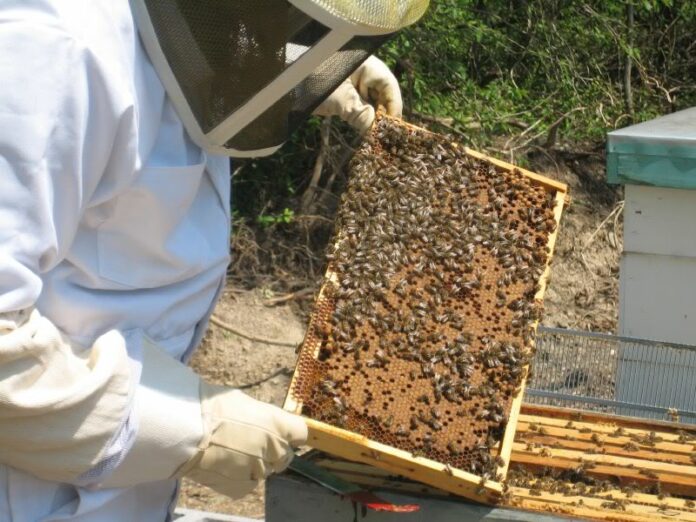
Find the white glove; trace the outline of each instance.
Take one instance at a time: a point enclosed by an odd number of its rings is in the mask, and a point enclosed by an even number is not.
[[[212,385],[200,380],[190,368],[171,358],[152,342],[145,345],[141,385],[136,393],[135,406],[139,422],[138,434],[133,447],[123,462],[108,479],[101,483],[100,487],[126,487],[139,483],[186,476],[232,498],[239,498],[252,491],[260,480],[275,472],[285,469],[293,457],[293,448],[305,443],[307,436],[307,426],[301,418],[272,405],[257,401],[237,390]]]
[[[325,116],[338,116],[362,133],[367,133],[375,119],[375,110],[370,103],[384,107],[388,115],[401,118],[403,105],[400,89],[397,80],[387,66],[378,58],[371,56],[346,80],[314,111],[314,115]]]
[[[112,331],[98,338],[90,348],[81,347],[69,342],[52,323],[34,310],[30,315],[28,310],[23,313],[0,314],[0,462],[47,480],[62,482],[73,482],[101,461],[106,447],[128,413],[135,385],[133,381],[125,340],[118,332]]]
[[[260,481],[272,473],[284,470],[293,458],[293,448],[305,444],[307,437],[307,426],[301,418],[272,405],[257,401],[239,391],[211,385],[202,381],[201,388],[202,404],[205,435],[199,446],[199,453],[181,469],[178,474],[192,479],[232,498],[239,498],[252,491]]]

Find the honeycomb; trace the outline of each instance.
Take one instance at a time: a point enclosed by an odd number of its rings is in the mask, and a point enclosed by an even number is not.
[[[339,210],[335,243],[328,255],[330,263],[298,360],[291,396],[302,404],[302,415],[366,436],[372,440],[493,480],[504,463],[497,455],[507,424],[512,401],[522,387],[531,355],[535,323],[541,315],[541,303],[535,299],[547,263],[549,234],[555,229],[555,195],[517,171],[507,171],[475,159],[443,137],[382,118],[351,163],[350,179]]]

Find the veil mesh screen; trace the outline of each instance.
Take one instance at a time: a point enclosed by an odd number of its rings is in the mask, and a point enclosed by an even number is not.
[[[167,0],[146,0],[147,9],[161,47],[192,112],[204,133],[210,132],[279,76],[284,70],[302,57],[306,51],[328,34],[330,30],[283,0]],[[375,37],[356,37],[342,49],[332,55],[298,86],[288,85],[288,93],[272,105],[226,144],[230,148],[245,151],[274,147],[286,141],[289,133],[374,51],[390,36]]]
[[[260,142],[265,148],[282,144],[291,132],[297,128],[316,107],[352,73],[365,60],[391,36],[382,37],[357,37],[329,58],[297,87],[229,141],[225,146],[238,150],[252,150],[259,147]],[[276,118],[281,111],[286,111],[287,116],[283,121]]]

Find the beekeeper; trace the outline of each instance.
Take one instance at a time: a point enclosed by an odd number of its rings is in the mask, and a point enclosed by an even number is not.
[[[268,474],[283,470],[307,434],[303,420],[236,391],[202,382],[185,364],[200,340],[225,279],[230,221],[229,157],[261,156],[275,151],[307,114],[338,115],[363,131],[370,127],[375,113],[368,99],[399,115],[402,105],[397,82],[383,63],[369,56],[390,34],[421,17],[428,0],[132,0],[16,0],[0,3],[0,521],[154,521],[167,519],[176,498],[176,479],[185,475],[234,498],[244,495]]]

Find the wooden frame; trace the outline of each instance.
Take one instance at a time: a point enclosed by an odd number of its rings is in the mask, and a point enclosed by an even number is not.
[[[603,498],[580,496],[568,496],[544,492],[535,495],[527,488],[511,487],[508,494],[498,506],[515,508],[547,514],[555,514],[585,519],[602,520],[617,522],[629,521],[634,522],[653,522],[657,520],[669,520],[681,522],[696,522],[696,512],[686,509],[684,500],[668,497],[661,499],[654,495],[635,493],[629,497],[620,490],[611,490],[602,494]],[[396,491],[406,494],[436,498],[442,498],[448,496],[443,491],[417,483],[398,479],[386,471],[362,464],[336,460],[315,455],[313,460],[317,464],[343,479],[367,488]],[[613,501],[620,501],[625,509],[612,509],[603,504]]]
[[[615,480],[633,482],[634,475],[643,476],[640,472],[658,469],[663,492],[668,493],[671,485],[679,483],[679,477],[691,477],[682,490],[671,490],[676,494],[696,498],[696,462],[667,463],[675,456],[689,457],[696,444],[696,426],[684,426],[680,424],[591,413],[532,405],[523,405],[519,419],[516,444],[525,444],[527,434],[533,434],[537,443],[541,439],[551,451],[564,452],[563,447],[574,441],[567,439],[568,432],[575,430],[579,441],[581,435],[588,439],[595,433],[603,433],[609,442],[605,443],[607,453],[600,455],[612,463],[622,441],[653,436],[662,440],[649,447],[650,451],[639,451],[611,471]],[[631,494],[618,488],[598,493],[594,496],[577,495],[571,496],[543,491],[534,491],[529,487],[510,487],[506,495],[500,499],[498,505],[543,513],[608,521],[653,522],[657,520],[696,522],[696,507],[689,507],[684,499],[636,492]],[[318,464],[348,481],[368,487],[395,491],[422,496],[439,497],[446,496],[445,491],[395,476],[391,472],[362,464],[337,460],[317,452],[309,456]],[[532,471],[537,466],[563,468],[571,461],[573,469],[579,467],[594,454],[583,451],[552,456],[531,464],[523,453],[516,450],[512,454],[512,465],[523,464]],[[587,470],[588,475],[602,476],[602,471],[595,468]],[[619,429],[622,434],[609,437]],[[530,430],[532,423],[539,428]]]
[[[532,406],[532,413],[522,414],[519,419],[516,440],[513,445],[512,461],[531,469],[551,468],[562,469],[575,469],[580,465],[587,467],[586,474],[603,479],[609,478],[622,484],[654,485],[659,482],[661,491],[665,493],[696,497],[696,428],[668,423],[592,414],[578,418],[574,416],[562,418],[556,415],[556,409],[541,409]]]
[[[333,455],[354,461],[366,463],[464,497],[484,503],[491,503],[502,494],[502,485],[458,469],[379,443],[357,434],[306,417],[309,430],[308,445]],[[536,184],[555,194],[556,204],[554,210],[554,216],[557,226],[549,235],[547,244],[549,252],[546,268],[540,279],[540,289],[534,298],[542,301],[550,270],[549,266],[556,241],[562,213],[567,200],[567,189],[566,185],[464,147],[465,153],[473,158],[488,162],[499,170],[510,171],[516,170]],[[502,477],[506,474],[513,448],[515,429],[522,402],[525,380],[522,384],[517,396],[513,399],[506,431],[502,439],[498,453],[503,459],[504,465],[498,469]],[[286,410],[297,414],[301,413],[302,405],[291,394],[297,379],[297,368],[292,379],[284,406]],[[301,350],[310,350],[315,357],[318,353],[321,345],[308,346],[303,343]],[[330,282],[336,280],[336,273],[326,273],[326,281]],[[431,132],[406,123],[399,123],[420,132]],[[321,302],[326,288],[326,282],[316,301]],[[313,329],[316,316],[312,316],[308,331]]]

